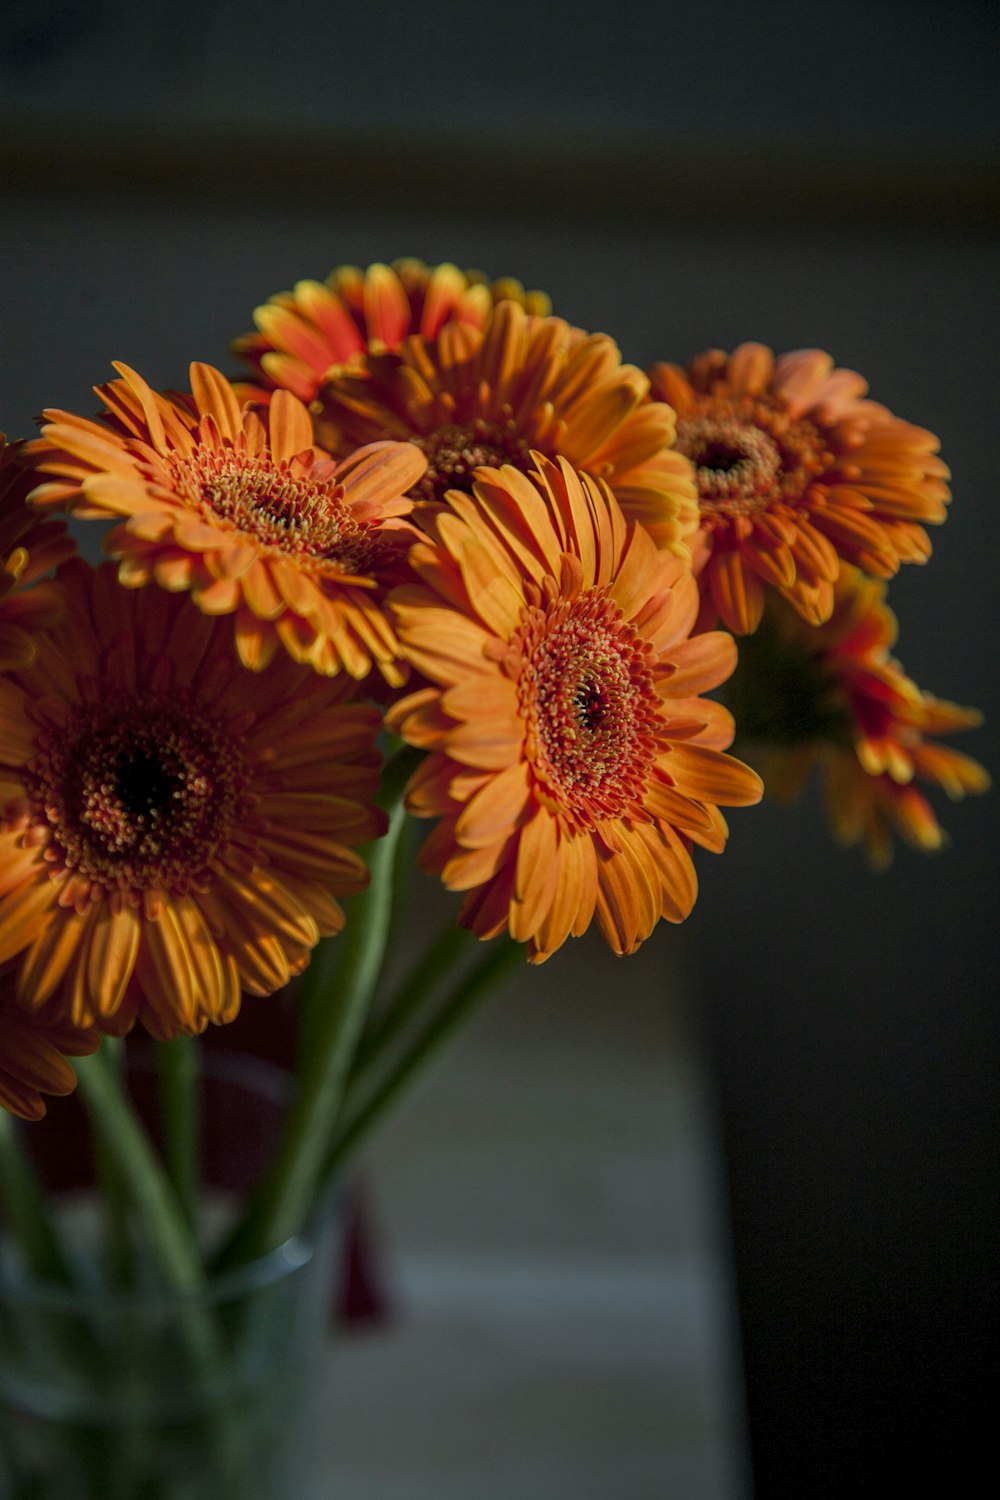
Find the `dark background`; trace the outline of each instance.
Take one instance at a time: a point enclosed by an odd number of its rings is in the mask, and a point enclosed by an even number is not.
[[[986,710],[985,728],[957,742],[995,770],[1000,713],[996,674],[998,141],[995,7],[969,0],[947,9],[928,0],[843,0],[835,7],[711,0],[696,7],[653,6],[614,16],[606,6],[508,2],[495,13],[446,4],[263,8],[214,0],[121,8],[105,4],[9,4],[0,23],[1,425],[20,436],[43,405],[86,406],[86,389],[122,357],[159,385],[184,384],[190,358],[219,362],[259,300],[303,276],[405,254],[475,266],[548,290],[560,315],[616,336],[627,359],[642,365],[756,337],[779,350],[816,345],[868,376],[875,398],[940,434],[956,497],[928,568],[906,570],[891,586],[904,666],[927,690]],[[702,861],[702,896],[689,925],[701,968],[702,1024],[723,1121],[755,1487],[759,1497],[866,1493],[933,1464],[957,1482],[986,1428],[996,1322],[996,794],[939,810],[953,844],[933,859],[902,849],[887,876],[869,874],[858,852],[833,848],[817,805],[736,814],[726,856]]]

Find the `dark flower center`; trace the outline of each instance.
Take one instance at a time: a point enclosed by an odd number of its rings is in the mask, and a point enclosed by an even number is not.
[[[227,846],[243,807],[249,768],[239,747],[221,726],[184,698],[118,694],[81,706],[67,724],[39,736],[37,757],[25,775],[30,796],[48,827],[64,864],[108,890],[137,891],[160,888],[179,895],[201,883],[213,861]]]
[[[471,492],[474,471],[481,466],[499,467],[508,464],[526,472],[531,466],[530,447],[511,418],[499,421],[478,418],[462,423],[446,424],[423,436],[415,436],[413,440],[426,456],[429,465],[422,480],[412,493],[423,500],[443,501],[449,488]]]
[[[767,610],[756,632],[741,639],[738,667],[724,687],[724,699],[736,719],[740,744],[775,746],[783,749],[828,742],[850,746],[853,720],[836,669],[822,649],[811,644],[789,610],[776,603]]]
[[[705,397],[688,413],[678,418],[675,447],[694,464],[703,520],[720,520],[733,515],[753,515],[778,502],[793,506],[802,499],[811,483],[835,462],[816,426],[806,418],[793,421],[782,403],[772,397]]]
[[[574,826],[592,830],[599,821],[640,813],[642,795],[657,748],[660,722],[659,702],[653,687],[651,648],[623,618],[620,609],[604,590],[594,589],[572,600],[558,600],[547,608],[528,606],[516,642],[519,664],[518,689],[527,731],[527,752],[541,791]]]

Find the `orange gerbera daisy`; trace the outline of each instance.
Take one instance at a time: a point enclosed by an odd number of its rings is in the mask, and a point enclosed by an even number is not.
[[[35,632],[57,619],[60,592],[43,576],[74,553],[74,545],[63,523],[41,519],[26,504],[26,498],[38,476],[22,462],[23,443],[8,443],[0,433],[0,671],[28,664],[35,651]]]
[[[828,354],[804,349],[777,358],[763,345],[748,342],[729,355],[713,349],[695,359],[684,371],[672,364],[656,364],[651,372],[653,394],[677,410],[677,447],[695,465],[702,519],[693,565],[700,575],[704,603],[702,625],[720,619],[737,634],[751,633],[761,621],[766,587],[777,591],[812,625],[827,619],[833,607],[833,585],[843,559],[882,579],[893,575],[901,562],[924,562],[931,551],[924,525],[943,521],[950,496],[936,438],[865,397],[867,383],[855,372],[835,368]]]
[[[27,1120],[38,1120],[47,1112],[42,1094],[65,1096],[75,1089],[76,1077],[65,1057],[92,1054],[100,1045],[100,1034],[94,1029],[74,1027],[66,1023],[46,1022],[26,1011],[17,1003],[13,975],[0,976],[0,1107]]]
[[[280,643],[294,659],[330,676],[342,670],[360,680],[376,665],[392,685],[402,681],[394,637],[381,607],[381,586],[392,577],[410,530],[401,519],[413,506],[403,495],[424,473],[425,458],[410,444],[375,443],[337,463],[313,445],[313,425],[306,407],[288,392],[278,392],[268,407],[241,406],[229,382],[212,366],[191,365],[192,396],[159,395],[126,365],[115,365],[123,378],[97,389],[107,411],[100,422],[49,410],[42,437],[29,446],[38,468],[58,477],[32,491],[34,506],[67,508],[87,518],[127,518],[105,538],[105,549],[119,561],[119,582],[134,588],[154,580],[168,590],[187,591],[206,614],[235,614],[235,641],[242,663],[255,670],[268,665]]]
[[[159,589],[132,593],[119,588],[110,564],[95,571],[73,561],[62,570],[66,612],[25,670],[0,678],[0,965],[16,968],[18,1002],[52,1020],[122,1034],[139,1018],[157,1038],[194,1032],[235,1017],[242,989],[256,995],[272,993],[303,968],[318,937],[338,931],[344,919],[336,897],[363,889],[369,873],[353,847],[381,833],[385,820],[368,802],[377,788],[379,759],[373,748],[381,717],[374,708],[348,703],[350,680],[322,678],[280,656],[257,677],[235,668],[225,626]]]
[[[334,269],[323,284],[314,280],[299,281],[291,292],[278,293],[253,313],[258,332],[240,337],[233,350],[247,360],[266,383],[289,390],[304,401],[311,401],[323,383],[362,361],[364,354],[394,350],[411,333],[434,339],[446,323],[456,321],[483,328],[494,304],[502,300],[514,300],[534,314],[549,314],[550,299],[539,291],[527,292],[513,277],[491,282],[479,271],[462,271],[450,263],[430,267],[416,259],[400,259],[389,265],[373,264],[365,271],[351,265]]]
[[[507,929],[537,963],[595,921],[615,953],[632,953],[661,917],[680,922],[692,908],[697,887],[690,844],[721,850],[728,832],[717,807],[758,801],[761,789],[756,773],[722,753],[733,737],[732,719],[722,706],[696,696],[728,677],[737,656],[732,637],[719,631],[688,639],[698,609],[697,584],[678,559],[657,549],[642,527],[628,526],[608,486],[536,454],[530,475],[511,466],[480,471],[471,497],[453,492],[428,541],[414,546],[410,562],[423,583],[396,590],[391,601],[406,658],[432,683],[393,707],[388,722],[411,744],[431,751],[408,786],[408,808],[417,815],[441,818],[422,848],[421,863],[451,889],[468,891],[459,920],[483,939]]]
[[[643,524],[658,544],[688,558],[685,539],[697,525],[697,508],[690,463],[673,449],[674,414],[669,406],[648,400],[649,381],[636,367],[622,365],[617,345],[606,335],[587,335],[555,317],[533,317],[514,301],[498,304],[484,330],[464,323],[446,324],[436,341],[413,335],[395,353],[368,356],[361,373],[347,372],[330,380],[321,388],[314,408],[322,440],[345,451],[380,438],[412,439],[428,457],[427,473],[411,492],[418,500],[443,502],[451,489],[470,492],[477,467],[507,465],[528,470],[532,450],[566,457],[575,468],[608,482],[627,517]]]
[[[989,788],[989,775],[975,760],[935,741],[938,736],[978,725],[980,713],[924,694],[889,654],[897,635],[897,621],[885,602],[885,585],[847,566],[836,583],[834,613],[822,627],[807,627],[791,610],[777,602],[770,605],[761,628],[745,646],[730,690],[741,737],[763,745],[766,791],[781,800],[794,800],[815,768],[822,773],[829,818],[838,840],[848,844],[863,841],[871,865],[883,869],[891,859],[893,830],[918,849],[940,848],[945,838],[929,803],[915,784],[918,779],[936,785],[954,799]]]

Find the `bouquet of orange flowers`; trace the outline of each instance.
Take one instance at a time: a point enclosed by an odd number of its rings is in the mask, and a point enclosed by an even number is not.
[[[937,848],[943,836],[920,780],[955,796],[986,789],[986,772],[938,737],[976,723],[976,713],[923,693],[890,654],[897,635],[884,580],[931,552],[925,527],[944,521],[950,490],[936,439],[869,398],[864,379],[815,349],[778,356],[757,343],[643,371],[624,363],[612,338],[575,329],[515,281],[403,260],[300,283],[256,310],[257,331],[236,341],[245,379],[193,363],[188,391],[159,391],[125,364],[98,390],[99,416],[47,410],[39,437],[3,447],[0,463],[0,1104],[0,1151],[15,1257],[33,1278],[67,1288],[79,1274],[9,1116],[34,1120],[77,1083],[93,1132],[125,1283],[179,1298],[178,1334],[201,1405],[258,1316],[222,1315],[204,1291],[301,1237],[334,1181],[410,1079],[513,961],[543,962],[594,924],[616,954],[632,954],[660,921],[682,922],[696,899],[695,850],[722,852],[729,832],[721,808],[758,802],[760,776],[728,752],[736,734],[775,795],[794,795],[815,769],[823,778],[834,831],[884,865],[896,833],[921,849]],[[268,1163],[220,1230],[208,1236],[199,1208],[196,1036],[296,980],[300,1044],[294,1091]],[[427,947],[395,996],[378,991],[394,900],[412,862],[411,818],[433,820],[416,860],[461,897],[455,922]],[[235,1493],[259,1459],[229,1391],[205,1494]],[[161,1115],[153,1133],[129,1099],[118,1040],[138,1027],[154,1040]],[[120,1450],[101,1450],[98,1495],[203,1494],[131,1477]],[[82,561],[59,514],[106,523],[103,566]],[[102,1332],[92,1327],[60,1354],[86,1361]]]

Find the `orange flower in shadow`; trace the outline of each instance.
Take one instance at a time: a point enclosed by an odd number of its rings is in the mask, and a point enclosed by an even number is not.
[[[72,1092],[76,1084],[75,1073],[65,1057],[86,1055],[96,1051],[100,1043],[100,1034],[92,1029],[74,1027],[66,1023],[48,1022],[28,1012],[16,1002],[14,978],[7,974],[0,979],[0,1106],[26,1120],[38,1120],[47,1112],[43,1095],[64,1096]]]
[[[918,781],[939,787],[953,800],[989,789],[989,775],[974,759],[938,742],[938,737],[978,725],[981,714],[922,692],[889,653],[897,638],[897,622],[885,602],[886,585],[847,566],[837,581],[833,614],[822,626],[812,628],[779,600],[770,604],[759,632],[745,643],[729,690],[742,741],[762,746],[761,767],[768,795],[785,802],[796,799],[814,771],[822,775],[828,816],[836,838],[846,844],[863,842],[870,865],[882,869],[891,862],[894,832],[915,848],[930,851],[940,848],[946,837]]]
[[[662,363],[650,370],[653,394],[677,410],[677,447],[695,466],[700,508],[700,531],[693,555],[704,598],[702,626],[720,619],[736,634],[750,634],[761,621],[767,589],[780,593],[809,624],[822,623],[833,609],[833,588],[842,560],[887,579],[905,562],[924,562],[931,552],[925,526],[945,520],[949,477],[933,435],[892,415],[886,408],[866,398],[867,383],[855,372],[834,368],[830,356],[816,349],[775,356],[765,346],[748,342],[729,355],[715,349],[699,356],[685,369]]]
[[[236,1016],[242,991],[269,995],[304,968],[319,936],[339,931],[344,916],[336,898],[365,888],[369,872],[354,848],[382,832],[384,816],[370,804],[379,780],[378,710],[348,702],[351,681],[319,677],[282,656],[257,676],[236,668],[226,627],[162,590],[127,591],[118,587],[110,564],[95,571],[73,561],[59,574],[65,595],[65,617],[40,641],[32,664],[0,680],[0,965],[16,970],[17,1002],[50,1022],[122,1034],[139,1018],[157,1038],[196,1032]]]

